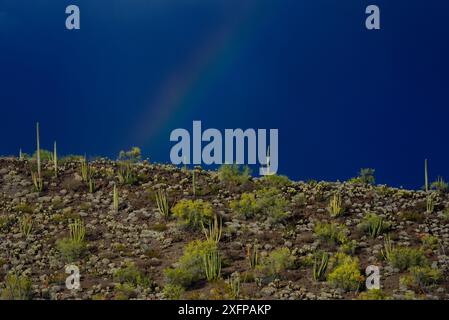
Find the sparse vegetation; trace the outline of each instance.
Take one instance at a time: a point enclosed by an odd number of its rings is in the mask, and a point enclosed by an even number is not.
[[[331,216],[333,217],[337,217],[341,216],[344,212],[344,208],[342,207],[342,203],[341,196],[338,194],[334,194],[336,195],[333,195],[330,201],[327,209]]]
[[[346,291],[353,291],[358,290],[362,283],[364,278],[361,274],[358,259],[349,256],[342,253],[337,253],[331,260],[330,265],[332,266],[332,270],[328,275],[327,279],[330,285],[334,287],[342,289]]]
[[[23,275],[19,276],[16,274],[10,273],[12,274],[7,275],[5,279],[5,289],[3,289],[1,296],[2,300],[27,300],[31,299],[32,295],[32,284],[30,280],[27,276]]]
[[[228,184],[236,185],[240,185],[245,183],[249,180],[251,176],[249,167],[245,166],[242,170],[239,165],[235,164],[223,164],[218,170],[218,177],[221,182]]]
[[[383,218],[377,214],[373,213],[369,212],[371,213],[366,214],[363,219],[362,221],[358,226],[360,230],[369,235],[373,238],[375,238],[381,234],[389,230],[391,226],[391,223],[387,222],[385,222]]]
[[[183,199],[176,204],[172,209],[173,214],[180,222],[182,226],[190,228],[200,230],[202,223],[208,223],[212,219],[213,215],[213,211],[212,206],[209,202],[201,200],[189,200]]]

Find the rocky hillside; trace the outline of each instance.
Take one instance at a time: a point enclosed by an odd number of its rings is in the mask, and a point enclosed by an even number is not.
[[[282,176],[272,176],[260,179],[250,177],[247,172],[228,165],[217,171],[183,169],[168,165],[98,160],[88,163],[78,158],[70,157],[59,160],[56,175],[53,161],[44,161],[40,181],[34,160],[0,159],[0,296],[4,299],[424,299],[449,299],[449,198],[444,187],[427,193],[372,185],[361,179],[343,183],[315,182],[293,182]],[[80,271],[80,289],[70,290],[66,287],[66,265],[75,265]],[[380,289],[366,289],[366,270],[369,265],[380,267]]]

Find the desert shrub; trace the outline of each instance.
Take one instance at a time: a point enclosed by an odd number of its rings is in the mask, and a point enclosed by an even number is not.
[[[241,196],[240,200],[232,200],[230,203],[230,207],[233,212],[235,212],[238,217],[246,219],[251,218],[252,218],[256,215],[259,210],[259,207],[256,201],[256,196],[252,193],[243,193]]]
[[[439,240],[438,237],[431,235],[424,235],[421,240],[424,248],[430,250],[434,250],[438,249],[439,244]]]
[[[286,210],[288,205],[288,201],[283,197],[279,190],[275,188],[257,190],[256,195],[257,207],[259,208],[259,212],[265,217],[273,223],[277,223],[282,221],[288,217],[288,214]]]
[[[57,243],[57,248],[64,260],[68,262],[73,262],[77,260],[83,255],[86,250],[86,246],[85,242],[79,242],[73,241],[69,238],[63,238],[65,239],[58,240]]]
[[[359,174],[358,176],[349,180],[350,183],[360,183],[374,185],[375,183],[375,178],[374,173],[375,175],[375,170],[370,168],[362,168],[361,170],[360,168]]]
[[[152,282],[150,277],[146,275],[137,268],[134,263],[128,262],[125,266],[115,271],[114,276],[114,281],[122,284],[126,283],[136,287],[139,286],[143,288],[149,288]]]
[[[444,178],[439,177],[437,180],[432,183],[431,184],[431,189],[435,190],[441,193],[447,193],[449,190],[448,182],[447,184],[443,179]]]
[[[342,241],[343,241],[340,246],[340,251],[349,255],[354,255],[357,249],[358,245],[356,240],[350,240],[346,238],[343,238]]]
[[[5,279],[5,289],[3,289],[1,296],[2,300],[27,300],[31,299],[32,295],[32,285],[30,280],[26,275],[19,276],[15,274],[8,274]]]
[[[84,239],[86,230],[84,224],[81,220],[78,219],[69,224],[69,237],[57,241],[57,247],[60,252],[62,256],[67,262],[71,262],[75,261],[80,258],[86,249],[86,243]]]
[[[74,162],[78,163],[84,159],[85,157],[81,155],[66,155],[58,159],[58,163],[62,165],[65,164]]]
[[[6,216],[0,216],[0,231],[6,231],[13,226],[16,220],[12,217]]]
[[[201,200],[187,200],[183,199],[176,204],[172,209],[173,214],[180,222],[182,226],[187,227],[194,229],[199,229],[203,223],[207,223],[212,219],[213,215],[213,211],[212,206],[209,202]]]
[[[315,225],[314,232],[315,236],[324,240],[328,242],[332,242],[338,244],[346,243],[348,241],[347,236],[348,230],[344,225],[337,223],[327,223],[325,222],[323,223],[320,222]]]
[[[115,285],[114,290],[115,293],[114,300],[128,300],[132,298],[136,298],[137,296],[136,290],[135,286],[129,283],[119,283]]]
[[[330,285],[336,288],[339,288],[346,291],[357,290],[360,286],[364,279],[360,272],[360,269],[358,259],[347,255],[342,253],[337,253],[331,260],[332,271],[328,275],[327,279]]]
[[[410,274],[400,278],[400,284],[413,288],[424,288],[430,285],[437,284],[442,278],[442,273],[439,269],[433,268],[429,266],[417,266],[410,268]]]
[[[383,218],[378,215],[374,213],[367,213],[363,218],[361,222],[358,226],[359,229],[363,232],[369,235],[374,238],[375,238],[386,231],[390,229],[391,225],[391,223],[387,222],[385,222]]]
[[[424,221],[425,217],[423,213],[416,210],[412,210],[411,209],[401,212],[401,219],[407,221],[415,222],[417,223],[421,223]]]
[[[233,200],[230,204],[231,209],[240,217],[245,219],[257,216],[268,219],[271,223],[277,223],[287,218],[288,214],[286,210],[288,205],[288,201],[282,197],[282,195],[278,189],[272,188],[266,188],[259,190],[255,193],[243,193],[240,200]]]
[[[128,161],[132,163],[134,163],[140,161],[141,157],[141,149],[138,147],[133,147],[129,150],[127,151],[121,150],[118,157],[119,161]]]
[[[40,157],[41,161],[52,161],[53,157],[53,152],[47,150],[41,149],[40,150]],[[37,151],[35,151],[33,155],[33,159],[37,159]]]
[[[397,268],[402,271],[416,266],[425,266],[428,264],[428,260],[423,251],[424,250],[406,247],[398,247],[392,249],[388,256],[388,262],[395,268]]]
[[[134,184],[138,181],[138,177],[133,167],[133,163],[130,161],[119,161],[117,171],[119,183],[125,185],[130,185]]]
[[[304,207],[305,206],[307,202],[307,198],[305,194],[306,193],[301,192],[292,197],[292,202],[296,205],[300,207]]]
[[[223,164],[218,170],[218,177],[221,182],[228,184],[236,185],[240,185],[250,180],[251,174],[250,169],[247,165],[242,168],[237,164]]]
[[[34,212],[34,208],[30,205],[26,203],[21,203],[17,205],[14,208],[15,211],[18,212],[32,214]]]
[[[380,289],[373,289],[366,291],[359,294],[358,297],[359,300],[391,300],[391,296],[390,296],[386,294]]]
[[[291,181],[287,176],[274,174],[272,175],[268,175],[264,176],[259,180],[263,183],[264,187],[281,189],[281,188],[286,186],[291,185]]]
[[[208,253],[216,251],[217,249],[216,243],[211,241],[203,241],[195,240],[197,241],[190,242],[184,249],[183,255],[177,263],[175,268],[169,268],[164,270],[164,272],[167,284],[178,285],[184,287],[189,287],[192,283],[205,278],[204,262],[203,257]]]
[[[285,248],[280,248],[273,251],[264,259],[262,266],[267,273],[272,276],[276,276],[285,270],[293,266],[295,260],[293,256],[288,248],[284,247]]]
[[[182,295],[185,291],[184,287],[177,285],[168,284],[164,286],[163,293],[165,299],[170,300],[180,300]]]

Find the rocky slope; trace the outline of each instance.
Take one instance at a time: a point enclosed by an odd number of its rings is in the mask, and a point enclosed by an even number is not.
[[[34,161],[3,158],[0,162],[0,290],[2,298],[63,299],[232,299],[347,299],[370,298],[399,299],[449,299],[448,269],[449,265],[449,196],[443,192],[410,191],[359,183],[293,182],[281,177],[258,179],[245,177],[243,173],[230,172],[226,175],[197,168],[193,171],[170,166],[140,162],[122,167],[116,162],[101,159],[89,163],[90,181],[85,180],[80,159],[63,159],[58,166],[58,176],[54,175],[52,162],[46,162],[42,170],[43,190],[36,193],[31,173],[36,170]],[[194,240],[206,241],[203,228],[188,221],[178,212],[188,209],[175,206],[184,200],[186,204],[203,204],[194,212],[204,215],[204,222],[211,221],[209,209],[223,222],[222,236],[216,245],[221,257],[221,270],[216,280],[207,279],[202,258],[186,268],[186,260],[194,261],[195,250],[186,253],[186,246]],[[69,238],[69,223],[80,221],[86,229],[82,250],[77,251],[63,246],[60,239]],[[80,269],[81,290],[67,290],[65,268],[70,263]],[[380,266],[380,290],[366,290],[365,269],[369,265]],[[168,204],[176,214],[164,217],[157,204],[158,189],[166,193]],[[118,195],[118,211],[114,207],[114,185]],[[168,270],[186,271],[192,274],[169,274]],[[18,286],[27,292],[17,293]]]

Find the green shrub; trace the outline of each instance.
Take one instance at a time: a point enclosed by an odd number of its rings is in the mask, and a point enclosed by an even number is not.
[[[282,197],[282,195],[278,189],[273,188],[258,190],[256,194],[256,199],[258,211],[272,223],[277,223],[282,221],[288,217],[287,209],[288,201]]]
[[[339,288],[346,291],[358,290],[360,286],[364,279],[360,272],[359,264],[358,259],[347,255],[342,253],[338,253],[331,259],[332,271],[328,275],[327,279],[330,285],[336,288]]]
[[[235,212],[238,217],[246,219],[251,218],[252,218],[258,213],[259,209],[259,207],[256,201],[256,196],[252,193],[243,193],[241,196],[240,200],[232,200],[230,203],[230,207],[233,212]]]
[[[364,217],[358,227],[361,231],[369,235],[374,238],[375,238],[386,231],[390,229],[391,225],[392,224],[388,222],[384,222],[384,219],[378,215],[374,213],[369,213],[364,216]]]
[[[119,283],[115,285],[114,289],[115,293],[114,300],[128,300],[132,298],[136,298],[137,296],[136,290],[135,286],[129,283]]]
[[[439,241],[438,237],[431,235],[424,235],[421,240],[424,248],[430,250],[434,250],[438,249],[439,245]]]
[[[32,285],[30,280],[26,275],[19,276],[15,274],[8,274],[5,279],[5,289],[3,289],[1,296],[2,300],[27,300],[31,299],[32,295]]]
[[[263,260],[263,268],[267,271],[269,275],[274,276],[278,275],[285,270],[293,266],[295,260],[293,256],[288,248],[284,247],[285,248],[280,248],[273,251]]]
[[[53,152],[47,150],[41,149],[40,150],[40,157],[41,161],[52,161],[53,157]],[[33,155],[33,159],[36,159],[37,157],[37,151],[35,151]]]
[[[248,181],[251,176],[249,167],[245,166],[242,170],[238,164],[223,164],[218,170],[218,177],[221,182],[228,184],[236,185],[240,185]]]
[[[424,221],[425,217],[423,213],[415,210],[409,210],[411,209],[407,210],[400,213],[402,220],[414,222],[418,223],[422,223]]]
[[[447,193],[449,189],[448,183],[447,183],[442,179],[444,178],[438,177],[438,179],[431,184],[431,189],[435,190],[441,193]]]
[[[287,209],[288,201],[282,197],[282,195],[278,189],[273,188],[265,189],[267,188],[256,191],[256,193],[243,193],[240,200],[231,200],[230,207],[239,217],[247,219],[259,216],[263,218],[267,218],[271,223],[277,223],[282,221],[288,217]]]
[[[388,262],[395,268],[397,268],[402,271],[417,266],[425,266],[428,264],[428,260],[423,251],[424,250],[406,247],[398,247],[392,249],[388,256]]]
[[[177,285],[168,284],[164,286],[163,292],[165,299],[170,300],[180,300],[180,299],[182,295],[185,291],[184,287]]]
[[[307,203],[307,198],[305,194],[306,193],[301,192],[292,197],[292,202],[296,205],[300,207],[304,207]]]
[[[391,296],[390,296],[386,294],[380,289],[373,289],[366,291],[359,294],[358,299],[361,300],[391,300]]]
[[[273,175],[269,175],[263,176],[260,180],[264,186],[270,188],[275,188],[280,189],[283,187],[291,185],[291,180],[286,176],[282,175],[272,174]]]
[[[150,277],[146,275],[137,268],[134,263],[128,262],[125,266],[115,271],[114,276],[114,281],[122,284],[126,283],[131,285],[135,287],[139,286],[143,288],[146,288],[150,287],[152,282]]]
[[[358,177],[353,178],[348,181],[351,183],[358,183],[374,185],[375,183],[375,178],[374,173],[375,175],[375,170],[370,168],[361,168]]]
[[[315,236],[324,240],[328,242],[332,242],[338,244],[342,244],[347,242],[349,240],[347,239],[348,229],[344,225],[337,223],[325,223],[327,222],[322,223],[320,222],[315,225],[314,232]]]
[[[85,242],[81,242],[73,241],[72,239],[68,238],[63,238],[65,239],[58,240],[57,243],[57,248],[59,251],[61,255],[66,262],[72,262],[76,261],[83,255],[86,250],[86,246]]]
[[[442,272],[438,269],[428,266],[420,267],[422,266],[410,267],[410,274],[400,278],[400,283],[403,285],[414,288],[418,288],[422,289],[430,285],[437,284],[442,278]]]
[[[13,226],[16,220],[12,217],[6,216],[0,216],[0,231],[6,231]]]
[[[217,250],[217,246],[215,242],[209,241],[203,241],[195,240],[197,241],[190,242],[184,249],[183,255],[177,263],[175,268],[168,268],[164,270],[167,284],[178,285],[184,287],[189,287],[192,283],[205,278],[204,259],[203,261],[205,255]]]
[[[212,219],[213,215],[213,210],[212,206],[209,202],[201,200],[187,200],[183,199],[176,204],[172,209],[172,212],[175,217],[179,219],[180,223],[185,227],[188,227],[193,229],[197,229],[201,228],[202,223],[206,224]]]
[[[118,158],[121,161],[128,161],[134,163],[140,161],[141,157],[141,149],[138,147],[133,147],[129,150],[127,151],[121,150],[123,151],[120,151]]]

